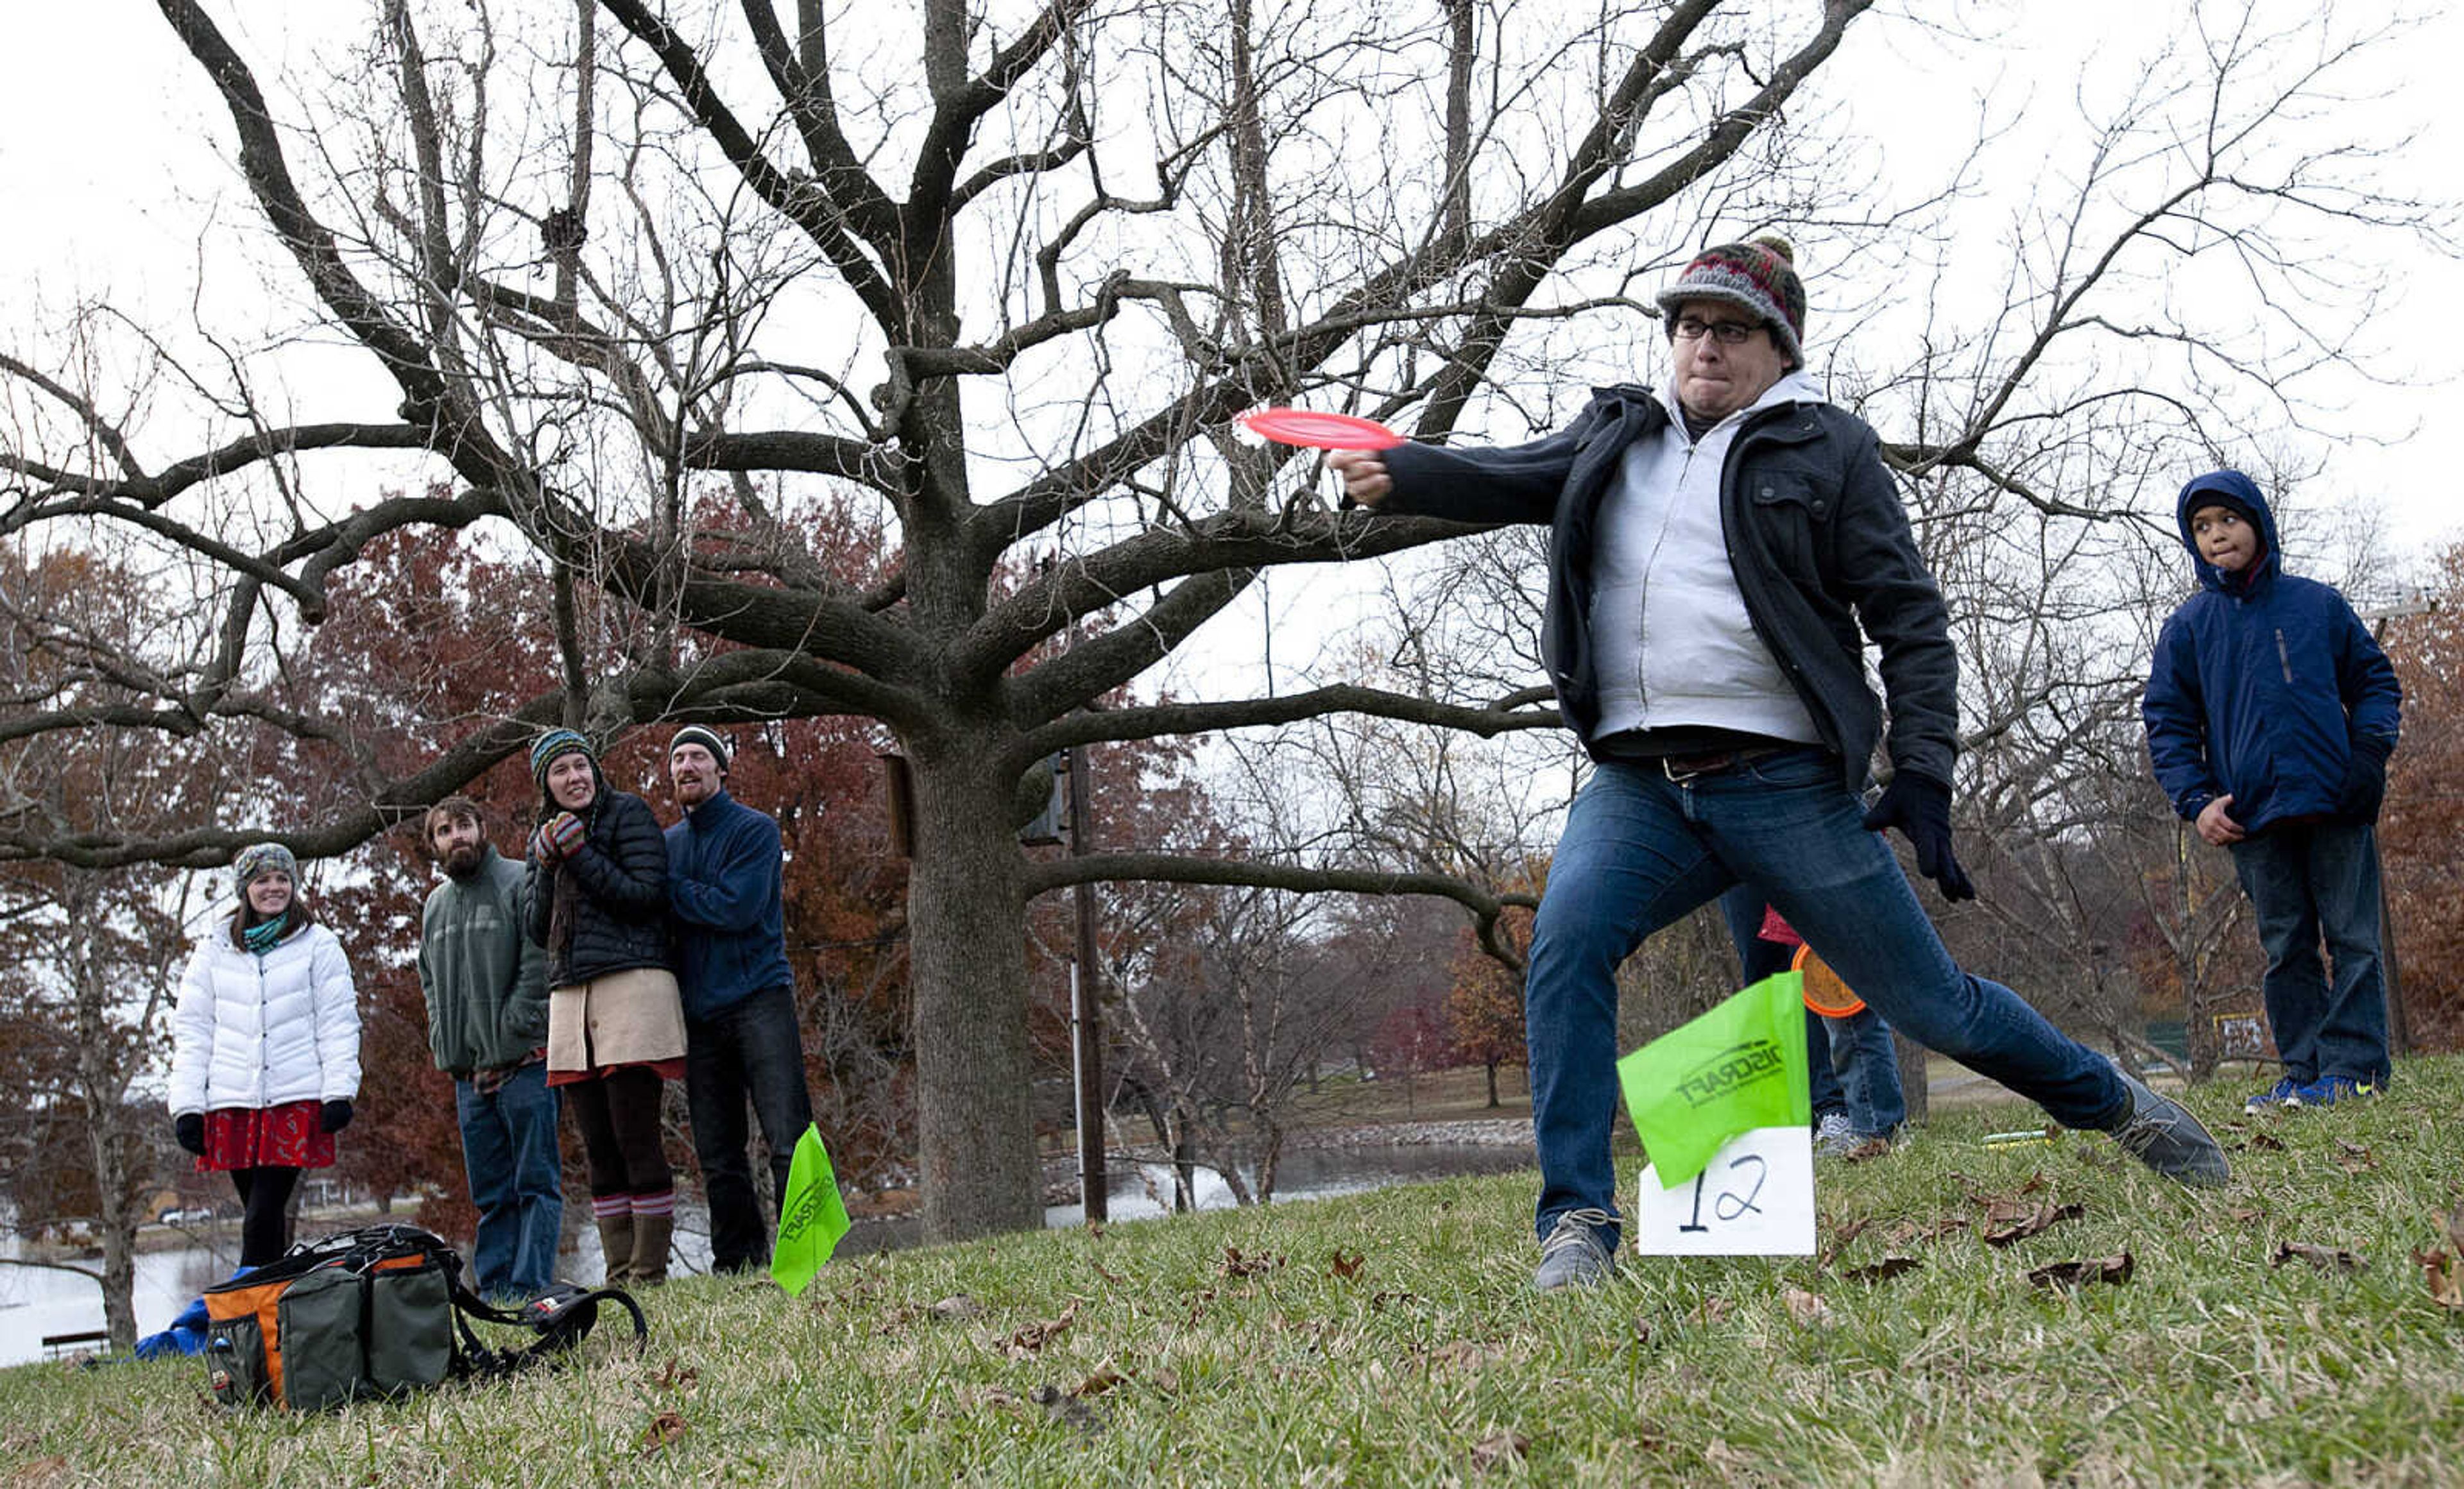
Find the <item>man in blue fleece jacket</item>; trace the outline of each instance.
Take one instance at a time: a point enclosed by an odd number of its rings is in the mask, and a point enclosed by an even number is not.
[[[2256,485],[2241,472],[2222,469],[2189,481],[2177,500],[2178,528],[2201,587],[2166,624],[2157,645],[2142,709],[2155,776],[2178,813],[2211,845],[2228,849],[2255,913],[2267,964],[2261,994],[2283,1064],[2282,1078],[2246,1108],[2327,1106],[2384,1087],[2390,1070],[2380,932],[2381,894],[2374,830],[2400,726],[2401,689],[2390,663],[2335,587],[2284,573],[2272,511]],[[2320,953],[2322,936],[2335,969],[2331,985]]]
[[[693,1142],[709,1202],[714,1269],[724,1274],[765,1266],[771,1247],[747,1160],[748,1098],[769,1151],[774,1201],[783,1201],[795,1145],[812,1118],[783,928],[781,837],[774,818],[736,802],[724,789],[731,755],[717,733],[696,724],[677,730],[671,740],[668,773],[684,819],[666,830],[671,908],[676,929],[680,984],[687,1027],[687,1094]]]

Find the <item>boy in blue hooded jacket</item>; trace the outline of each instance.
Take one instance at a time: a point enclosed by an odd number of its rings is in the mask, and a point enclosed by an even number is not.
[[[2254,905],[2267,964],[2261,990],[2285,1073],[2273,1088],[2250,1099],[2246,1109],[2321,1106],[2376,1091],[2389,1075],[2380,933],[2381,889],[2373,826],[2384,796],[2386,764],[2398,740],[2401,690],[2390,663],[2335,587],[2284,573],[2271,510],[2254,481],[2228,469],[2193,478],[2180,493],[2176,517],[2201,585],[2163,627],[2142,709],[2156,779],[2206,843],[2231,850],[2240,884]],[[2322,934],[2334,969],[2332,986],[2320,952]]]

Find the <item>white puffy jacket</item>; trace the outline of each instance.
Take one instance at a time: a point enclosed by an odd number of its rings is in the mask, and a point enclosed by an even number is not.
[[[228,919],[198,946],[184,975],[173,1019],[174,1048],[168,1105],[173,1116],[222,1108],[261,1108],[302,1100],[354,1100],[360,1084],[360,1027],[355,987],[344,952],[333,932],[314,923],[296,931],[262,958],[233,944]]]

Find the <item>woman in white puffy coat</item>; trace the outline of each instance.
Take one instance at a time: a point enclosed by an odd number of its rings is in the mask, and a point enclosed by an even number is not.
[[[334,933],[311,920],[297,894],[295,858],[279,843],[260,843],[242,850],[232,865],[241,904],[195,949],[176,1001],[169,1104],[179,1143],[198,1157],[198,1169],[230,1172],[243,1207],[241,1265],[253,1267],[276,1259],[289,1248],[288,1203],[301,1171],[335,1162],[335,1133],[350,1122],[359,1083],[360,1020],[348,960]]]

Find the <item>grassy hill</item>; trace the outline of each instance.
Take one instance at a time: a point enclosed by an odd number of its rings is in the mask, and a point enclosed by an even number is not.
[[[2029,1122],[2013,1107],[1953,1111],[1883,1158],[1820,1169],[1823,1256],[1804,1259],[1623,1260],[1617,1284],[1590,1296],[1530,1294],[1529,1175],[1468,1180],[1338,1199],[873,1257],[831,1266],[799,1301],[762,1282],[688,1280],[649,1295],[654,1339],[641,1360],[611,1353],[605,1325],[582,1368],[307,1417],[224,1413],[209,1402],[198,1362],[0,1370],[0,1481],[10,1484],[1122,1483],[2449,1483],[2464,1480],[2464,1308],[2441,1303],[2416,1253],[2455,1252],[2447,1228],[2464,1181],[2464,1060],[2408,1062],[2389,1094],[2359,1108],[2244,1121],[2238,1084],[2189,1097],[2234,1151],[2232,1187],[2195,1194],[2152,1177],[2093,1134],[2026,1148],[1984,1148],[1982,1134]],[[2029,1274],[2060,1262],[2119,1274],[2127,1281],[2042,1285]],[[2041,1233],[1997,1244],[1998,1233],[2053,1207]]]

